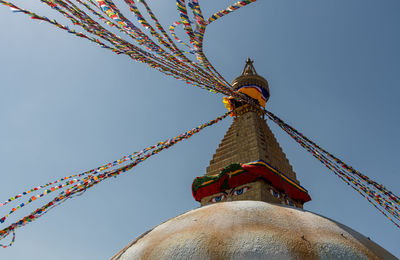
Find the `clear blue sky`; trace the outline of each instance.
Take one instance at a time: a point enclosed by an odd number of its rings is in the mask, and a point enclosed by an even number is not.
[[[101,48],[44,23],[32,20],[23,14],[11,13],[8,8],[0,6],[0,161],[1,165],[0,200],[38,185],[101,165],[167,138],[172,137],[224,113],[221,95],[212,94],[163,75],[157,71]],[[212,63],[230,81],[240,74],[247,56],[253,58],[257,72],[269,81],[271,93],[268,109],[358,170],[400,194],[399,158],[400,96],[400,1],[344,0],[267,1],[261,0],[211,24],[206,33],[205,51]],[[192,198],[190,188],[193,178],[202,175],[231,121],[227,119],[143,163],[123,176],[103,182],[81,196],[66,202],[37,221],[17,230],[16,243],[12,248],[0,249],[0,259],[107,259],[137,236],[154,226],[172,217],[199,206]],[[275,126],[270,123],[272,129],[293,166],[302,185],[308,189],[313,200],[305,205],[306,209],[343,223],[367,236],[400,258],[400,230]],[[166,28],[178,18],[174,0],[148,0]],[[37,1],[19,0],[17,4],[65,23],[64,18]],[[207,16],[234,2],[225,0],[204,0],[199,2]]]

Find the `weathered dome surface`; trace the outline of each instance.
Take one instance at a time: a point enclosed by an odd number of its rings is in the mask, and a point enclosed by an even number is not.
[[[124,260],[139,259],[189,259],[193,260],[202,259],[396,259],[393,255],[363,235],[339,223],[313,213],[299,209],[256,201],[237,201],[231,202],[218,203],[193,210],[171,219],[158,226],[136,239],[115,255],[112,259]]]

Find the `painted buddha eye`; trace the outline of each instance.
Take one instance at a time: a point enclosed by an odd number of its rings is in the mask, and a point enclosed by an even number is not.
[[[250,187],[244,187],[234,190],[233,195],[241,195],[246,192],[249,188]]]
[[[291,206],[295,206],[295,204],[293,203],[294,202],[288,199],[287,202],[288,205]]]
[[[276,198],[280,198],[280,197],[279,193],[272,189],[270,189],[271,194]]]
[[[214,203],[222,201],[226,196],[222,194],[223,195],[216,196],[211,199],[211,200],[209,201]]]

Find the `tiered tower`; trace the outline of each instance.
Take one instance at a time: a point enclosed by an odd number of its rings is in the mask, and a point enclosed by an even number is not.
[[[264,112],[260,109],[248,105],[244,105],[238,108],[232,124],[226,133],[207,168],[207,174],[214,174],[219,173],[220,169],[232,163],[245,163],[255,161],[260,159],[272,165],[282,172],[283,172],[298,183],[295,173],[276,139],[264,119]],[[246,86],[258,86],[264,89],[269,93],[269,88],[267,80],[257,74],[252,62],[249,58],[241,75],[232,82],[232,86],[236,89]]]
[[[251,189],[240,196],[232,196],[231,200],[252,200],[291,205],[301,208],[308,199],[292,198],[288,189],[294,187],[285,181],[288,179],[301,187],[294,171],[276,139],[268,126],[264,117],[265,113],[262,107],[264,106],[269,97],[269,87],[266,79],[258,75],[253,65],[253,61],[248,59],[241,75],[232,81],[232,85],[234,89],[245,94],[260,104],[260,107],[233,101],[235,108],[233,121],[216,151],[207,169],[206,176],[213,176],[217,177],[223,168],[233,164],[244,164],[261,160],[277,171],[280,176],[277,185],[266,176],[258,176],[258,178],[251,178]],[[200,200],[202,206],[213,203],[213,195],[210,191],[207,196],[203,196]],[[276,177],[276,173],[268,173],[272,177]],[[217,202],[229,199],[226,196]],[[214,186],[213,191],[218,190]],[[241,181],[242,185],[247,184]],[[205,182],[209,181],[206,177]]]

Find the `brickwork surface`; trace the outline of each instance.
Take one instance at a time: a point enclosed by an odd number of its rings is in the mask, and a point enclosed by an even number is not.
[[[233,122],[217,149],[207,169],[207,175],[218,174],[222,168],[234,163],[246,163],[262,159],[286,175],[299,184],[300,184],[293,169],[272,132],[268,126],[266,121],[259,111],[244,108],[242,113],[234,118]],[[297,207],[302,208],[303,206],[301,202],[293,200],[286,195],[284,190],[279,191],[270,185],[262,181],[250,184],[251,190],[242,195],[231,200],[250,200],[261,201],[280,204],[289,204],[288,198]],[[213,203],[210,201],[215,195],[204,198],[201,202],[202,206]],[[272,189],[279,194],[279,198],[274,197]]]
[[[289,162],[266,122],[260,115],[252,111],[250,111],[240,116],[235,117],[232,124],[228,130],[216,151],[207,169],[207,174],[217,174],[224,167],[232,163],[247,163],[261,159],[268,163],[298,183],[299,183],[293,170]]]

